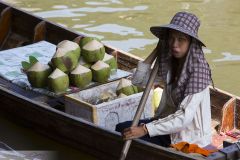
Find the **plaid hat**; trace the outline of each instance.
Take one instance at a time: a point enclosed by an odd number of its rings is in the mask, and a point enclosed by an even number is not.
[[[171,24],[159,26],[152,26],[150,29],[150,30],[156,37],[160,38],[164,37],[165,34],[168,29],[173,29],[179,31],[188,35],[194,38],[200,42],[201,44],[201,45],[205,46],[205,45],[198,37],[198,30],[200,26],[200,20],[194,14],[186,12],[179,12],[175,14],[175,15],[172,19],[170,23]]]

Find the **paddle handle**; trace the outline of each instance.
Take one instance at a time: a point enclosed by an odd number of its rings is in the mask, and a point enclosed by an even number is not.
[[[135,115],[131,126],[137,126],[139,121],[145,105],[149,94],[151,89],[154,82],[154,80],[158,72],[159,64],[158,62],[159,58],[156,59],[154,66],[152,70],[149,78],[145,89],[142,96],[139,104]],[[126,141],[125,141],[121,154],[120,159],[118,160],[125,160],[126,157],[131,144],[132,140],[128,140]]]

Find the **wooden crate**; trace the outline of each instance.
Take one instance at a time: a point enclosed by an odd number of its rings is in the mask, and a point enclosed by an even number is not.
[[[70,94],[65,96],[65,111],[70,114],[79,117],[83,118],[100,126],[110,130],[115,130],[115,127],[118,123],[130,120],[132,120],[134,116],[139,103],[143,92],[142,92],[125,97],[112,100],[112,101],[102,103],[95,105],[88,103],[91,98],[99,97],[101,93],[110,89],[115,92],[119,81],[115,81],[110,83],[109,83],[81,91],[77,93]],[[146,118],[153,117],[154,113],[152,105],[152,99],[153,91],[151,91],[147,100],[144,111],[141,118]]]

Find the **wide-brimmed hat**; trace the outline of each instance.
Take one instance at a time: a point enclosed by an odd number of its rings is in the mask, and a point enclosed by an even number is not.
[[[157,37],[160,38],[164,38],[164,36],[167,30],[169,29],[173,29],[184,33],[194,38],[200,42],[204,47],[206,45],[199,39],[198,34],[198,30],[200,26],[200,21],[197,17],[197,16],[191,13],[185,12],[179,12],[175,14],[170,23],[170,24],[159,26],[154,26],[150,27],[150,31]]]

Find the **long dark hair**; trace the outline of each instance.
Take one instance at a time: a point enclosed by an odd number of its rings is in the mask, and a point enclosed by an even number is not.
[[[177,82],[181,73],[183,65],[185,61],[186,57],[188,53],[182,58],[181,57],[182,62],[180,62],[180,59],[176,58],[173,56],[171,56],[171,62],[170,60],[171,70],[171,75],[170,84],[173,84]],[[190,36],[190,41],[188,50],[186,51],[189,52],[189,49],[191,45],[192,39]]]

